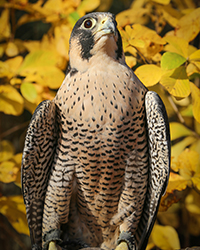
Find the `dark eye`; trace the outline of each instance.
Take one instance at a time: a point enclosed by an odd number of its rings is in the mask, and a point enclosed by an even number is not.
[[[87,28],[87,29],[92,27],[92,21],[90,20],[86,20],[84,23],[84,27]]]

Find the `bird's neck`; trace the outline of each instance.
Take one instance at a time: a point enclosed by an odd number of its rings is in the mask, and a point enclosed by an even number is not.
[[[122,57],[123,58],[117,58],[117,50],[118,48],[115,41],[113,41],[113,38],[107,39],[103,37],[100,39],[105,39],[105,41],[101,41],[101,43],[98,42],[93,48],[90,52],[91,53],[91,57],[87,59],[83,59],[80,55],[80,51],[77,49],[72,49],[70,52],[70,66],[80,72],[85,72],[89,69],[96,67],[102,68],[103,67],[105,71],[109,65],[114,63],[126,65],[125,60],[124,53]]]

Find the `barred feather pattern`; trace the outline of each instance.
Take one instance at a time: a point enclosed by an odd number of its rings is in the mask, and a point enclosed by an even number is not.
[[[161,99],[156,93],[152,91],[148,91],[145,97],[145,104],[147,124],[148,137],[149,153],[149,174],[147,194],[146,200],[142,217],[140,221],[136,236],[137,245],[137,249],[145,249],[150,233],[155,221],[161,197],[165,192],[167,185],[169,176],[170,166],[170,138],[169,125],[165,108]]]
[[[43,237],[54,228],[59,228],[60,224],[66,224],[68,238],[74,238],[79,239],[91,246],[100,246],[104,249],[110,249],[114,247],[121,231],[127,231],[135,233],[143,208],[147,188],[148,168],[148,152],[145,116],[144,96],[146,89],[127,67],[123,66],[123,71],[106,81],[102,73],[97,77],[98,72],[88,72],[85,77],[79,72],[66,79],[57,94],[55,102],[59,109],[60,129],[58,143],[45,201],[43,224]]]
[[[43,101],[37,108],[32,118],[29,126],[27,132],[23,154],[22,163],[22,190],[26,207],[27,217],[28,222],[30,230],[32,244],[37,244],[35,245],[41,246],[42,238],[41,236],[42,232],[42,226],[43,208],[47,185],[50,172],[51,164],[54,154],[55,149],[57,133],[57,126],[55,121],[56,113],[56,106],[53,102],[49,101]]]

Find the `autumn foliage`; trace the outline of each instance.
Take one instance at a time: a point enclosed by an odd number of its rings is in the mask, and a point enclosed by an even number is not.
[[[157,92],[164,101],[169,117],[172,143],[171,170],[168,187],[166,193],[162,199],[157,220],[149,240],[148,249],[178,249],[196,245],[200,246],[200,77],[200,34],[200,9],[196,0],[137,0],[133,1],[73,0],[0,0],[0,117],[1,121],[0,162],[0,232],[6,231],[0,238],[0,245],[4,244],[6,249],[10,236],[24,249],[31,245],[21,235],[29,235],[25,212],[25,208],[21,194],[20,171],[23,143],[26,129],[32,113],[40,102],[47,99],[53,99],[64,78],[69,58],[68,54],[70,33],[76,21],[85,14],[92,11],[110,11],[115,12],[118,25],[123,41],[127,64],[132,67],[135,73],[148,88]],[[22,30],[27,31],[28,27],[34,26],[38,28],[41,37],[35,39],[32,34],[30,39],[24,38]]]

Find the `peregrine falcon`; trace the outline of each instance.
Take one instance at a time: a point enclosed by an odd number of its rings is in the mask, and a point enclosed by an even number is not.
[[[36,108],[27,131],[22,162],[22,188],[26,209],[32,245],[32,249],[67,249],[96,248],[105,250],[122,249],[145,249],[156,217],[160,200],[167,186],[170,162],[170,138],[168,121],[164,105],[156,93],[148,90],[140,81],[126,63],[120,34],[113,14],[100,12],[88,14],[78,20],[73,29],[70,38],[69,63],[66,76],[54,99],[50,101],[44,101]]]

